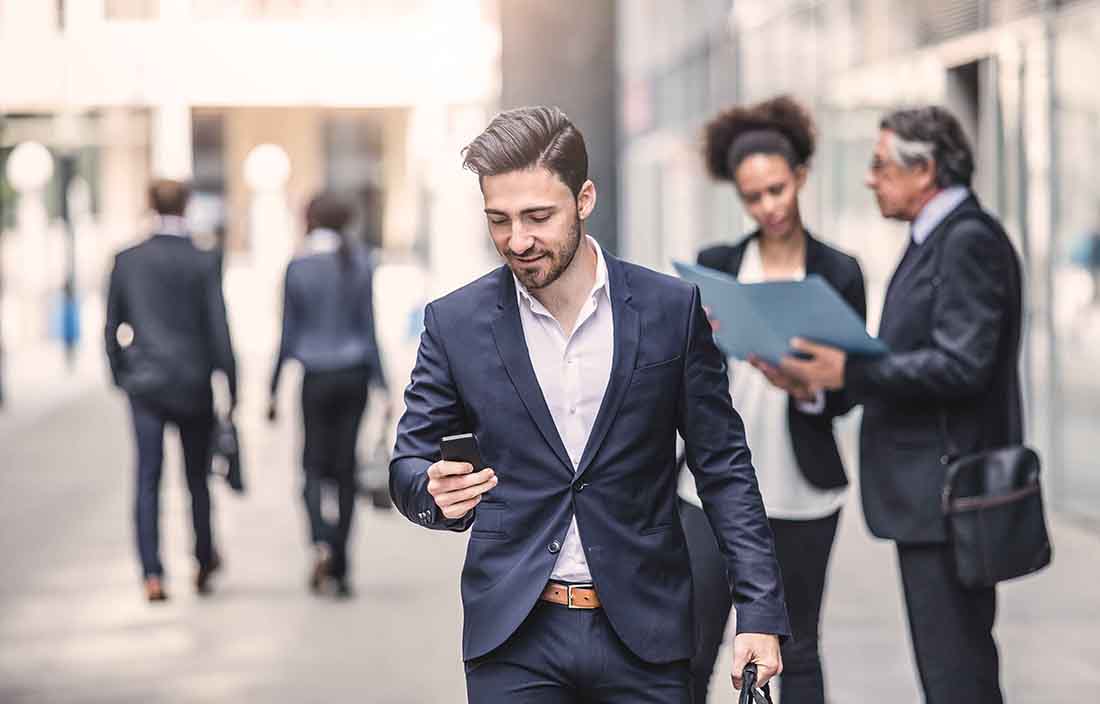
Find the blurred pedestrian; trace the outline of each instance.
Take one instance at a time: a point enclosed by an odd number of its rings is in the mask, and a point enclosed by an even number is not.
[[[827,567],[848,482],[833,432],[833,420],[851,409],[854,403],[844,391],[812,393],[804,383],[758,360],[741,361],[729,358],[729,390],[744,420],[783,578],[793,637],[782,645],[781,693],[784,701],[812,704],[825,702],[823,676],[818,644],[820,617]],[[820,275],[865,319],[865,285],[858,261],[816,239],[803,224],[798,196],[808,177],[816,134],[810,114],[790,97],[778,97],[750,107],[734,107],[719,114],[706,125],[704,150],[708,171],[715,180],[732,183],[741,203],[758,227],[736,244],[711,246],[698,254],[698,264],[723,271],[744,283],[802,279],[808,275]],[[680,479],[681,513],[691,557],[700,648],[692,662],[696,702],[706,702],[708,685],[733,602],[725,583],[724,562],[699,500],[694,481],[686,470]]]
[[[675,501],[677,430],[684,436],[704,505],[721,546],[739,615],[732,667],[737,683],[746,662],[758,662],[762,682],[780,670],[779,637],[789,634],[779,572],[740,419],[730,403],[724,365],[694,286],[609,256],[584,228],[596,204],[596,187],[587,177],[587,153],[581,133],[558,108],[532,107],[500,113],[466,149],[464,165],[479,176],[490,237],[506,265],[426,307],[425,325],[390,468],[394,504],[414,523],[437,530],[472,531],[461,581],[464,610],[463,652],[469,702],[691,702],[690,663],[694,645],[690,567]],[[445,436],[474,433],[485,465],[441,460],[440,444]]]
[[[106,349],[114,382],[129,395],[137,447],[137,488],[135,516],[146,597],[151,601],[165,600],[164,570],[159,555],[159,491],[163,457],[164,427],[168,422],[177,426],[181,437],[187,483],[190,493],[197,565],[195,584],[200,595],[209,592],[211,575],[222,565],[211,530],[211,502],[207,482],[214,417],[211,375],[219,369],[228,377],[230,414],[236,403],[236,369],[222,291],[218,254],[195,247],[184,216],[189,194],[188,185],[173,180],[156,180],[149,188],[149,201],[157,217],[151,238],[118,254],[110,277],[105,330]]]
[[[315,559],[309,579],[310,588],[318,592],[331,578],[339,596],[351,596],[347,547],[355,509],[356,489],[356,442],[371,383],[386,387],[375,329],[373,302],[373,262],[368,249],[350,240],[345,231],[353,212],[345,200],[326,192],[311,199],[306,211],[306,235],[302,253],[291,261],[286,270],[281,341],[271,380],[268,419],[276,420],[276,399],[282,366],[289,359],[296,359],[304,368],[301,397],[304,432],[303,455],[304,481],[303,494]],[[324,492],[333,485],[337,493],[338,517],[335,523],[327,520],[322,509]]]
[[[895,111],[882,120],[867,179],[883,216],[910,223],[909,243],[887,289],[878,335],[892,351],[879,359],[849,358],[840,350],[797,340],[794,346],[810,359],[785,358],[782,369],[815,388],[843,389],[864,405],[861,439],[861,491],[866,519],[873,534],[896,542],[913,646],[926,701],[932,704],[963,702],[1001,703],[998,654],[993,634],[996,606],[995,588],[965,588],[956,574],[941,507],[946,468],[956,456],[1018,444],[1022,441],[1021,398],[1019,371],[1022,295],[1018,256],[998,221],[983,210],[970,188],[974,162],[972,151],[956,117],[936,106]]]

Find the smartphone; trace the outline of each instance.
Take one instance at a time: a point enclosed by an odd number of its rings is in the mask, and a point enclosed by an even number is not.
[[[481,457],[476,437],[472,432],[442,438],[440,445],[441,456],[443,460],[459,462],[466,462],[472,465],[474,473],[483,469],[485,465]]]

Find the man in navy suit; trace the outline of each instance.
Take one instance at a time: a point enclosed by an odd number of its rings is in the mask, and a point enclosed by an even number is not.
[[[491,238],[506,265],[425,307],[425,326],[390,469],[392,498],[405,517],[428,528],[471,532],[461,586],[464,609],[463,651],[470,702],[691,702],[689,661],[694,650],[690,565],[676,505],[676,435],[682,434],[705,510],[722,550],[738,615],[732,670],[736,687],[745,663],[756,662],[763,682],[780,672],[779,638],[789,633],[780,577],[742,423],[731,405],[724,364],[694,285],[612,258],[585,232],[584,223],[596,204],[596,187],[587,177],[587,156],[582,135],[558,108],[536,107],[503,112],[466,148],[464,166],[479,176]],[[441,438],[467,432],[476,434],[486,468],[439,460]]]

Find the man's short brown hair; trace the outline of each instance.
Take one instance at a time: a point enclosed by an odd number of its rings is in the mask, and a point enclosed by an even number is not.
[[[148,192],[150,207],[160,215],[177,216],[183,216],[190,196],[190,187],[184,182],[168,179],[157,179],[150,184]]]
[[[477,174],[479,178],[538,167],[545,168],[559,177],[576,197],[588,177],[588,157],[583,136],[561,109],[550,106],[536,106],[515,109],[499,113],[479,136],[463,149],[463,167]]]

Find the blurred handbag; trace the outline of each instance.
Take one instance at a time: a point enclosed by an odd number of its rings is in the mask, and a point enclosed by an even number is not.
[[[245,492],[241,462],[240,449],[237,430],[233,421],[228,415],[217,415],[212,432],[210,469],[211,473],[223,477],[233,491],[240,493]]]
[[[1011,446],[959,457],[948,466],[942,498],[942,506],[958,577],[963,585],[970,588],[988,588],[1000,582],[1039,571],[1051,562],[1052,550],[1046,524],[1040,482],[1040,459],[1032,449],[1022,446]]]
[[[739,698],[739,704],[772,704],[772,699],[770,695],[770,687],[767,683],[761,688],[756,687],[757,677],[757,668],[754,663],[750,663],[744,667],[742,687]]]
[[[358,493],[369,500],[372,506],[381,509],[392,509],[393,504],[389,489],[389,471],[390,453],[387,445],[388,431],[392,418],[388,403],[383,402],[384,411],[379,432],[364,460],[360,461],[357,474]]]

